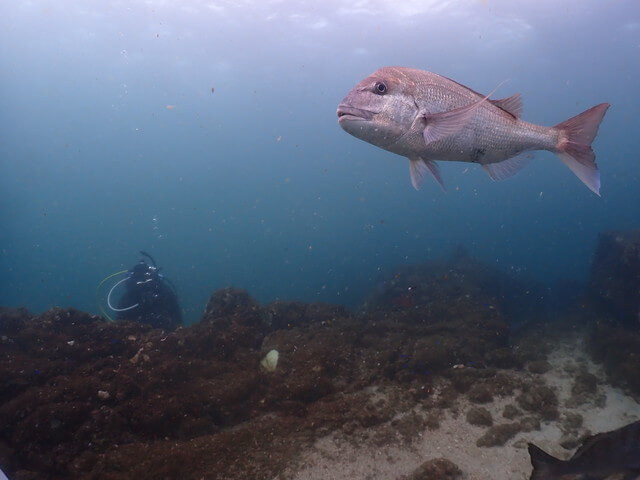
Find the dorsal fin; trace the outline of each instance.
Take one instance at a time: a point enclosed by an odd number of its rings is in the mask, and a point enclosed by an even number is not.
[[[521,116],[523,107],[521,95],[518,93],[506,98],[494,100],[489,100],[491,103],[512,115],[518,120]]]

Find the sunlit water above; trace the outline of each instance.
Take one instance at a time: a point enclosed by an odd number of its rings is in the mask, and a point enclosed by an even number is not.
[[[447,255],[459,243],[473,256],[550,285],[561,279],[585,280],[599,231],[638,227],[640,196],[637,146],[640,63],[640,8],[635,1],[510,2],[490,1],[325,2],[13,2],[0,6],[0,123],[0,237],[1,305],[28,307],[36,312],[59,304],[98,313],[96,287],[104,277],[135,264],[142,249],[152,253],[167,276],[177,285],[187,321],[196,322],[212,290],[229,285],[245,288],[261,302],[277,298],[332,302],[356,307],[382,273],[399,264],[412,264]],[[383,65],[411,66],[443,74],[481,92],[489,92],[506,79],[494,97],[523,94],[525,120],[552,126],[600,102],[612,103],[594,144],[602,180],[601,199],[592,193],[551,153],[542,153],[518,176],[496,184],[478,167],[467,164],[441,164],[447,192],[430,179],[419,192],[411,188],[407,160],[350,137],[336,124],[336,105],[357,82]]]

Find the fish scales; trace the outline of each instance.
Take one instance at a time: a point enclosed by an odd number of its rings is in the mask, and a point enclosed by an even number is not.
[[[476,163],[486,164],[499,162],[527,150],[553,147],[557,140],[557,135],[550,127],[543,127],[516,119],[513,115],[489,102],[485,102],[478,107],[476,115],[464,126],[459,134],[425,145],[422,133],[424,126],[419,124],[412,132],[411,150],[404,149],[404,153],[408,154],[415,149],[421,150],[426,156],[449,161],[467,161],[471,159]],[[484,96],[445,77],[417,70],[411,70],[414,77],[415,95],[418,104],[431,114],[449,111],[480,101]],[[474,158],[474,153],[477,149],[486,152],[481,158]]]

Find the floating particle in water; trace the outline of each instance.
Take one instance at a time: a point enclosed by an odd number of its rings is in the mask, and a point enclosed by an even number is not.
[[[152,228],[154,236],[158,239],[162,239],[164,236],[160,230],[159,221],[158,215],[157,214],[152,216]]]

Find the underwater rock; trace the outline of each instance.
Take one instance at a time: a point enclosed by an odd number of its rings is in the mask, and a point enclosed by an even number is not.
[[[10,439],[16,453],[10,462],[0,458],[2,465],[28,466],[39,469],[37,478],[88,478],[86,470],[71,474],[75,459],[84,454],[90,444],[92,451],[102,451],[109,446],[166,437],[177,439],[184,435],[211,433],[219,425],[233,423],[248,416],[251,403],[259,406],[257,375],[246,371],[246,356],[256,364],[259,360],[257,353],[245,352],[228,363],[212,360],[209,344],[204,349],[182,350],[183,346],[197,346],[200,340],[217,336],[204,334],[204,326],[181,329],[168,335],[142,324],[130,322],[107,322],[102,318],[73,310],[53,309],[35,317],[22,319],[22,328],[11,334],[12,342],[3,348],[4,359],[0,366],[0,416],[2,438]],[[128,361],[141,351],[149,358],[136,364]],[[208,420],[203,426],[200,415]]]
[[[262,307],[244,291],[227,288],[214,293],[200,322],[168,333],[138,323],[110,321],[71,309],[53,309],[33,317],[27,311],[0,311],[10,321],[0,322],[3,360],[0,364],[0,463],[12,479],[32,473],[38,479],[133,478],[195,478],[208,477],[233,480],[276,478],[319,438],[335,432],[359,441],[366,436],[374,444],[407,443],[437,427],[446,407],[460,408],[458,398],[463,391],[479,401],[509,395],[521,388],[519,375],[486,365],[486,358],[509,357],[509,328],[500,309],[478,289],[467,294],[454,289],[440,291],[442,295],[412,309],[379,309],[355,314],[331,305],[279,301]],[[268,375],[256,368],[271,349],[280,352],[276,370]],[[487,443],[498,442],[513,427],[501,427]],[[436,478],[455,478],[455,470],[434,470]],[[536,421],[524,420],[513,425],[522,430],[536,427]]]
[[[522,365],[519,358],[513,352],[512,348],[508,347],[504,347],[493,350],[485,354],[485,363],[489,366],[505,369],[520,368]]]
[[[589,339],[589,349],[595,360],[603,364],[609,381],[614,384],[630,390],[636,394],[640,394],[640,331],[636,332],[623,327],[604,324],[598,324]]]
[[[467,422],[473,425],[480,426],[493,426],[493,419],[491,414],[486,408],[480,407],[473,407],[468,410],[466,417]]]
[[[493,396],[492,391],[489,385],[485,384],[475,384],[469,391],[467,395],[470,401],[474,403],[481,403],[479,404],[489,403],[493,400]]]
[[[583,370],[576,374],[571,390],[571,397],[567,400],[566,405],[570,407],[574,407],[588,403],[599,404],[603,406],[606,404],[606,396],[602,394],[598,396],[598,380],[596,376],[585,370]]]
[[[201,321],[215,322],[215,320],[221,317],[236,315],[246,314],[246,312],[255,312],[261,309],[256,301],[252,299],[246,290],[231,287],[227,287],[216,291],[212,294],[207,304]]]
[[[525,288],[510,276],[472,259],[459,249],[450,260],[443,262],[431,262],[417,266],[402,266],[386,274],[367,298],[360,316],[368,327],[358,341],[368,347],[378,344],[379,356],[375,361],[387,365],[384,373],[386,377],[407,382],[441,373],[449,375],[449,370],[462,373],[452,376],[456,390],[466,393],[476,382],[471,377],[478,371],[499,368],[519,368],[523,363],[519,354],[514,353],[509,344],[509,326],[505,312],[511,313],[515,303],[525,304],[523,297],[531,294],[531,287]],[[491,385],[488,390],[471,392],[476,402],[488,402],[502,387]],[[469,369],[474,372],[467,375]]]
[[[592,264],[591,273],[590,288],[594,296],[600,300],[602,307],[628,326],[636,330],[640,330],[640,229],[624,231],[613,231],[600,234]]]
[[[9,336],[18,332],[24,328],[25,321],[31,319],[32,315],[26,308],[16,308],[0,307],[0,335],[5,336]]]
[[[108,321],[76,310],[53,309],[33,318],[27,311],[11,311],[4,324],[3,361],[0,365],[0,443],[0,462],[12,478],[28,477],[30,469],[36,479],[70,478],[182,478],[213,471],[224,479],[267,478],[275,477],[308,442],[353,421],[352,430],[385,424],[405,412],[431,395],[430,376],[407,370],[397,352],[407,338],[407,327],[427,338],[433,332],[426,327],[399,323],[394,319],[355,319],[351,314],[335,317],[340,308],[306,308],[308,323],[269,333],[261,307],[247,296],[228,289],[213,295],[214,301],[200,323],[168,333],[137,323]],[[420,429],[437,428],[438,416],[431,410],[424,420],[405,414],[397,424],[403,439],[413,437]],[[276,372],[267,376],[254,367],[271,348],[281,352]],[[399,372],[405,372],[410,387],[393,384]],[[268,455],[254,445],[270,445]],[[447,335],[455,336],[458,330],[446,326]]]
[[[397,435],[398,433],[405,443],[409,444],[420,437],[424,432],[426,425],[425,417],[413,411],[408,414],[394,419],[390,422],[390,426]]]
[[[560,446],[568,450],[576,448],[584,439],[587,434],[579,432],[583,425],[583,417],[579,413],[567,412],[563,416],[560,426],[561,426],[562,435],[559,442]]]
[[[597,392],[597,388],[598,380],[596,376],[586,371],[581,371],[576,377],[572,386],[571,391],[573,395],[590,394],[594,394]]]
[[[521,380],[507,372],[497,372],[494,376],[487,380],[487,384],[490,388],[493,395],[503,397],[512,396],[517,388],[521,388],[522,382]]]
[[[432,430],[436,430],[440,428],[440,422],[442,413],[437,411],[436,412],[432,411],[427,414],[425,420],[425,425],[427,429]]]
[[[417,309],[404,312],[373,312],[366,314],[368,318],[364,332],[357,342],[366,344],[386,358],[384,362],[388,367],[385,374],[405,382],[418,378],[428,378],[435,374],[446,371],[457,365],[480,365],[485,354],[497,348],[502,348],[507,343],[508,327],[498,311],[482,311],[475,302],[468,299],[468,303],[448,304],[444,299],[438,308]],[[467,368],[458,368],[453,371],[463,371]]]
[[[479,447],[485,447],[502,446],[510,439],[514,437],[517,433],[521,431],[521,425],[518,423],[509,423],[505,424],[495,425],[487,430],[484,435],[479,438],[475,444]]]
[[[573,450],[581,444],[585,437],[584,435],[579,435],[575,432],[570,432],[566,433],[563,433],[559,441],[559,445],[563,448],[567,450]]]
[[[564,414],[561,424],[563,431],[575,431],[582,427],[583,423],[583,417],[581,414],[570,412]]]
[[[327,328],[319,323],[313,322],[293,329],[277,330],[265,337],[261,347],[261,351],[277,350],[280,355],[277,375],[271,379],[271,387],[277,387],[278,397],[305,404],[316,400],[335,391],[352,380],[353,370],[349,359],[353,353],[355,334],[349,326],[349,319],[343,319],[336,323],[335,328]],[[271,401],[271,395],[267,395],[267,401]]]
[[[398,480],[457,480],[462,474],[461,470],[451,461],[443,457],[426,461],[417,468],[408,476],[403,476]]]
[[[263,321],[263,311],[259,304],[244,290],[229,287],[218,290],[212,294],[199,323],[195,324],[193,328],[201,333],[201,337],[188,338],[189,344],[187,348],[201,350],[208,350],[221,359],[227,359],[234,355],[238,348],[247,347],[257,350],[270,329]]]
[[[522,415],[522,413],[515,405],[511,404],[507,404],[504,408],[502,416],[508,419],[512,419],[518,416]]]
[[[449,371],[445,371],[444,375],[451,379],[453,387],[460,393],[466,393],[470,388],[486,379],[495,375],[495,369],[490,369],[469,367],[467,368],[454,368]]]
[[[540,362],[547,361],[547,356],[550,352],[553,344],[549,341],[548,334],[542,335],[538,335],[543,327],[545,332],[553,332],[549,325],[546,327],[539,324],[533,324],[528,326],[520,332],[521,336],[525,332],[529,330],[530,334],[518,339],[517,343],[513,348],[518,360],[524,365],[534,362]],[[554,324],[556,328],[558,327]]]
[[[523,417],[519,422],[520,430],[524,432],[529,432],[535,430],[540,430],[541,426],[540,421],[537,417],[533,416]]]
[[[378,281],[377,285],[364,302],[363,309],[367,311],[379,310],[390,311],[408,311],[427,308],[434,312],[439,311],[443,313],[453,308],[456,303],[471,299],[479,300],[478,312],[498,310],[508,318],[522,318],[532,311],[539,311],[539,295],[535,295],[541,288],[531,283],[525,284],[517,277],[471,257],[462,247],[458,246],[447,261],[433,261],[420,265],[403,265],[383,274]],[[444,300],[449,304],[441,305]]]
[[[552,367],[548,361],[544,360],[538,360],[530,362],[526,365],[527,369],[532,373],[541,374],[548,372]]]
[[[341,306],[321,303],[309,303],[277,300],[266,305],[263,309],[265,322],[272,329],[278,329],[291,328],[313,322],[319,322],[326,325],[339,318],[351,317],[351,313]]]
[[[523,409],[527,411],[539,414],[543,420],[555,420],[559,416],[558,407],[558,397],[553,389],[545,385],[528,384],[524,386],[524,390],[516,399],[519,406]]]

